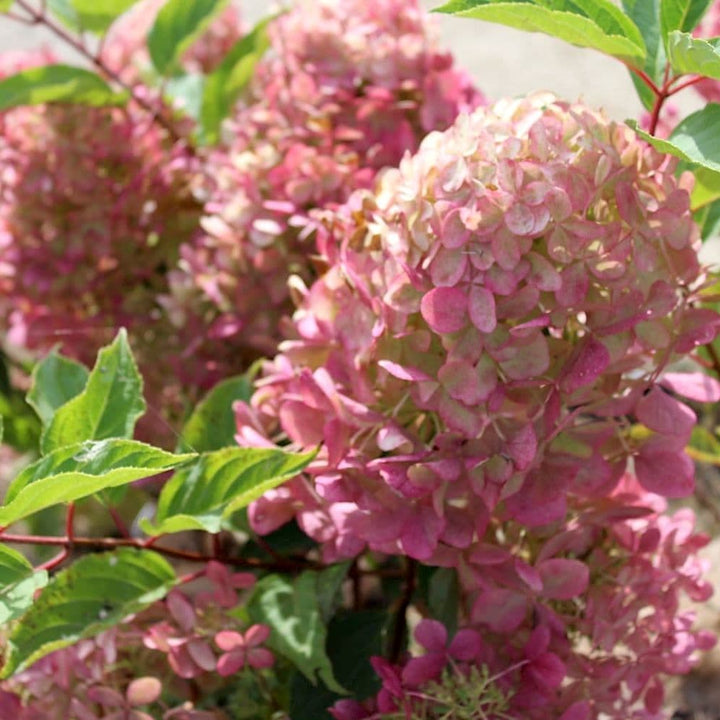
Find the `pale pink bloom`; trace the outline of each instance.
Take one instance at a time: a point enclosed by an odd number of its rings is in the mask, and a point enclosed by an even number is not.
[[[246,667],[257,669],[263,669],[273,666],[275,659],[271,651],[261,646],[268,638],[270,634],[270,628],[265,625],[251,625],[245,633],[227,630],[216,633],[215,640],[217,646],[225,652],[217,659],[217,672],[223,676],[231,675]]]

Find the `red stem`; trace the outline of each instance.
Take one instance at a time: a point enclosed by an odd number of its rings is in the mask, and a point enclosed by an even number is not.
[[[642,70],[636,67],[630,65],[626,65],[630,72],[631,72],[638,76],[652,91],[655,95],[659,95],[661,91],[651,78]]]
[[[65,530],[69,545],[73,542],[74,534],[73,526],[74,522],[75,508],[75,502],[70,502],[67,507],[65,525]]]
[[[673,95],[691,86],[696,84],[702,80],[707,78],[699,75],[678,85],[670,90],[669,95]],[[673,79],[670,84],[680,79],[678,78]]]
[[[192,562],[206,563],[212,560],[237,567],[248,569],[266,569],[282,571],[296,571],[308,569],[322,569],[324,564],[308,560],[289,560],[279,559],[267,562],[251,558],[226,557],[181,550],[174,548],[153,545],[154,551],[164,555]],[[43,536],[24,534],[11,534],[5,533],[1,535],[3,542],[11,544],[24,544],[54,546],[64,546],[68,551],[75,547],[86,547],[105,550],[110,550],[122,547],[131,547],[142,549],[147,548],[147,541],[133,538],[104,538],[56,536]]]
[[[116,507],[112,506],[108,506],[107,508],[110,515],[118,531],[123,538],[130,538],[131,534],[125,523],[123,519],[120,515]]]
[[[43,570],[50,571],[54,569],[65,561],[69,556],[69,549],[65,546],[58,554],[46,562],[39,565],[34,569],[39,570]]]

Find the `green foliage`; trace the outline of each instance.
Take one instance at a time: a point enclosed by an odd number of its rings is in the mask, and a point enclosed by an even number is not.
[[[178,62],[183,54],[202,33],[215,16],[227,5],[228,0],[177,0],[170,0],[161,9],[148,36],[148,47],[151,59],[157,71],[164,76],[170,76],[177,68]]]
[[[0,111],[23,105],[36,105],[48,103],[68,103],[95,106],[122,105],[128,97],[122,93],[117,93],[98,75],[86,69],[60,64],[30,68],[0,80]]]
[[[290,689],[290,702],[289,713],[291,720],[333,720],[327,709],[336,701],[343,696],[329,689],[322,683],[312,683],[302,672],[295,672],[291,680]]]
[[[236,445],[234,438],[236,431],[235,419],[231,404],[238,400],[248,401],[252,393],[252,382],[246,374],[224,380],[213,387],[203,400],[197,404],[182,431],[179,451],[208,452]]]
[[[0,422],[4,421],[5,431],[4,442],[10,446],[21,452],[35,452],[40,432],[40,426],[37,418],[31,407],[25,401],[21,393],[18,389],[0,384]],[[3,363],[0,358],[0,369]]]
[[[695,220],[698,224],[701,230],[701,235],[704,240],[715,236],[720,235],[720,198],[719,198],[702,207],[695,215]]]
[[[717,466],[720,466],[720,439],[717,434],[712,432],[703,426],[698,426],[693,429],[690,441],[686,450],[687,454],[697,462],[701,462]]]
[[[48,581],[48,573],[44,570],[35,571],[28,561],[19,552],[0,544],[0,625],[8,623],[23,614],[33,603],[35,592],[46,585]]]
[[[187,116],[195,120],[199,118],[205,82],[205,76],[200,73],[189,73],[172,76],[168,79],[164,88],[164,95],[173,105],[178,108]]]
[[[130,615],[136,613],[165,596],[176,582],[176,576],[170,565],[159,555],[151,551],[122,548],[112,552],[85,556],[74,563],[70,568],[55,575],[10,634],[8,642],[8,650],[1,676],[7,677],[54,650],[67,646],[83,638],[90,637],[118,624]]]
[[[720,144],[716,141],[720,134],[720,105],[711,103],[701,110],[690,115],[680,122],[667,140],[655,137],[640,129],[635,121],[629,120],[628,124],[642,137],[659,150],[677,157],[716,173],[720,173]]]
[[[207,77],[204,87],[200,116],[200,137],[203,142],[212,144],[218,141],[221,123],[229,114],[234,104],[251,81],[255,65],[269,47],[269,41],[266,30],[271,17],[258,23],[247,35],[237,42],[217,68]]]
[[[107,31],[115,20],[134,5],[139,0],[48,0],[48,8],[52,15],[70,29],[77,32],[88,31],[100,35]]]
[[[645,62],[641,69],[657,84],[662,84],[665,67],[667,61],[661,28],[660,10],[661,0],[623,0],[622,7],[641,32],[647,51]],[[647,110],[651,109],[655,99],[653,92],[635,73],[631,73],[631,77],[640,98]]]
[[[45,428],[49,425],[56,411],[63,405],[83,391],[87,383],[89,372],[85,366],[73,360],[58,354],[57,349],[53,349],[46,357],[37,364],[33,370],[31,388],[27,395],[27,402],[36,412]]]
[[[100,440],[110,438],[131,438],[136,422],[145,411],[145,403],[141,393],[143,384],[127,340],[127,333],[123,328],[112,344],[102,349],[82,391],[56,409],[43,434],[41,445],[42,452],[47,453],[58,448],[87,440]],[[79,377],[78,371],[69,364],[56,365],[59,371],[68,377],[65,384],[71,388],[75,388]],[[44,385],[38,388],[38,393],[46,397],[52,392]]]
[[[663,37],[667,38],[672,32],[678,30],[684,32],[690,32],[695,28],[710,5],[713,0],[661,0],[661,25]]]
[[[327,651],[333,667],[334,673],[339,683],[350,691],[356,699],[363,700],[380,690],[380,680],[370,664],[370,657],[383,656],[386,630],[388,623],[388,612],[384,610],[365,610],[356,612],[346,611],[340,612],[333,618],[328,627]]]
[[[442,622],[451,636],[457,631],[458,623],[458,611],[460,600],[460,588],[456,570],[452,568],[438,568],[433,571],[428,583],[427,602],[432,617]]]
[[[316,684],[320,680],[330,690],[344,695],[346,691],[336,680],[325,647],[327,632],[323,616],[327,611],[328,588],[337,589],[348,567],[346,563],[338,566],[332,566],[320,572],[306,571],[294,579],[278,575],[268,575],[259,581],[248,604],[248,611],[254,622],[267,624],[272,631],[267,644],[271,649],[294,664],[312,684]]]
[[[100,34],[105,32],[117,18],[135,4],[139,0],[70,0],[71,5],[76,14],[79,27],[85,30]]]
[[[142,529],[149,534],[173,533],[188,530],[202,530],[212,533],[218,533],[223,527],[223,520],[236,511],[248,505],[267,491],[296,476],[314,458],[314,453],[297,454],[284,452],[278,449],[235,448],[227,448],[204,454],[190,467],[176,474],[164,487],[159,498],[155,524],[145,521],[140,522]]]
[[[109,439],[100,441],[88,441],[57,449],[24,469],[10,485],[5,500],[5,505],[0,508],[0,526],[6,526],[52,505],[71,502],[94,494],[104,489],[122,485],[178,467],[194,457],[190,454],[176,455],[136,441],[119,439]]]
[[[716,79],[720,79],[720,39],[705,40],[692,37],[692,35],[678,31],[673,31],[668,38],[668,55],[672,70],[678,74],[697,74]]]
[[[637,66],[643,66],[647,52],[640,32],[632,20],[609,0],[587,0],[581,3],[570,0],[494,0],[451,0],[435,10],[444,13],[494,22],[523,30],[544,33],[581,47],[592,48]]]

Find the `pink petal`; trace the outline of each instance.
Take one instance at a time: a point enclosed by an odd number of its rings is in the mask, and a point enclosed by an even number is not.
[[[587,338],[578,349],[562,373],[561,387],[565,392],[570,393],[595,381],[605,370],[610,362],[610,354],[604,344],[592,338]]]
[[[200,639],[190,640],[187,646],[187,651],[192,659],[198,667],[206,671],[210,671],[214,670],[216,663],[216,659],[214,654],[208,643],[204,640]]]
[[[497,325],[495,299],[494,295],[486,288],[475,285],[471,287],[468,298],[468,310],[471,321],[481,332],[490,333],[495,329]]]
[[[218,659],[217,666],[217,671],[221,676],[226,677],[231,675],[237,672],[245,666],[245,654],[243,650],[242,652],[233,652],[224,654]]]
[[[414,633],[415,638],[420,645],[424,647],[427,651],[444,652],[447,644],[447,631],[444,625],[439,621],[432,619],[423,619],[418,625]]]
[[[524,470],[528,468],[535,459],[538,446],[536,434],[532,424],[528,423],[509,440],[506,447],[506,453],[513,461],[518,470]]]
[[[590,720],[591,714],[591,710],[588,701],[583,700],[572,704],[562,715],[558,720]]]
[[[470,629],[461,629],[455,636],[449,646],[448,653],[452,658],[462,661],[469,661],[478,656],[483,649],[483,643],[482,636],[477,631]]]
[[[422,656],[413,658],[404,666],[402,673],[402,679],[404,683],[413,686],[419,686],[434,679],[438,679],[446,663],[446,658],[444,653],[433,653]]]
[[[174,590],[169,593],[166,599],[168,609],[173,618],[183,630],[187,632],[191,631],[195,624],[196,618],[194,610],[192,605],[182,592]]]
[[[273,653],[266,648],[260,648],[256,647],[251,650],[248,655],[248,664],[257,669],[262,669],[271,667],[274,663],[275,659]]]
[[[426,373],[416,368],[404,366],[388,360],[380,360],[377,364],[393,376],[399,379],[409,381],[431,380],[432,378]]]
[[[657,432],[669,435],[674,435],[688,440],[696,422],[696,417],[693,411],[681,402],[670,396],[656,385],[645,395],[639,399],[636,408],[637,418],[647,427]]]
[[[459,331],[466,325],[467,305],[467,299],[464,293],[457,288],[436,287],[424,295],[421,302],[421,314],[430,327],[437,333],[453,333]]]
[[[106,707],[123,707],[125,704],[125,698],[116,690],[112,688],[101,686],[93,686],[87,692],[87,698],[93,702],[98,703]]]
[[[691,400],[698,402],[716,402],[720,401],[720,382],[714,378],[710,377],[702,372],[686,373],[682,373],[668,372],[663,375],[660,380],[661,385]]]
[[[573,559],[554,558],[544,561],[537,566],[543,583],[542,595],[548,598],[562,600],[574,598],[586,591],[589,583],[589,569],[583,562]]]
[[[649,441],[643,445],[639,454],[634,458],[635,471],[640,484],[648,491],[670,498],[678,498],[690,496],[694,491],[694,465],[690,458],[681,450],[663,450],[660,444]]]
[[[244,647],[245,641],[242,635],[235,631],[224,630],[219,632],[215,636],[215,642],[220,649],[226,651],[230,651]]]
[[[247,630],[244,636],[246,645],[252,647],[260,645],[268,639],[271,631],[270,627],[266,625],[255,624]]]
[[[501,588],[494,588],[482,592],[478,597],[473,608],[472,616],[473,622],[485,623],[493,630],[499,632],[512,632],[521,624],[526,615],[527,609],[527,600],[523,595],[513,591]]]
[[[126,696],[128,704],[132,706],[143,705],[149,704],[154,702],[160,697],[162,690],[162,683],[156,677],[146,676],[131,681],[126,691]]]
[[[528,668],[528,672],[539,686],[545,689],[550,690],[557,688],[563,681],[567,672],[565,666],[558,656],[553,653],[548,652],[543,654],[531,662]]]

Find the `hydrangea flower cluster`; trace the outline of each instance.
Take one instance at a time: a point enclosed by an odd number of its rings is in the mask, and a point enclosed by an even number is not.
[[[426,132],[447,127],[461,111],[477,105],[482,99],[464,73],[454,68],[452,57],[438,47],[434,31],[416,1],[386,0],[370,3],[359,0],[302,0],[269,25],[271,50],[259,63],[248,96],[223,129],[227,144],[208,157],[209,198],[203,224],[206,234],[199,243],[183,247],[182,271],[174,275],[174,297],[167,300],[174,321],[190,328],[189,336],[222,339],[230,363],[276,352],[279,319],[291,309],[287,279],[293,272],[308,279],[314,276],[311,210],[343,202],[355,188],[368,186],[381,168],[396,164],[407,150],[414,151]],[[202,335],[194,330],[210,326]],[[211,352],[218,362],[218,347]]]
[[[15,108],[0,114],[0,259],[0,325],[7,333],[7,341],[20,348],[43,351],[60,342],[65,353],[91,365],[99,348],[122,326],[129,328],[153,398],[159,403],[167,386],[168,366],[158,360],[156,349],[161,344],[168,349],[161,358],[172,359],[173,335],[161,312],[157,297],[167,291],[167,271],[177,262],[179,246],[197,233],[200,210],[193,185],[198,163],[184,144],[175,141],[142,110],[131,104],[125,109],[53,105]],[[14,64],[13,70],[49,61],[51,57],[45,54]]]
[[[253,625],[241,634],[237,621],[226,612],[240,603],[239,593],[253,586],[255,579],[251,573],[232,573],[221,563],[209,562],[202,575],[207,586],[205,590],[189,593],[174,589],[163,602],[128,620],[124,626],[51,653],[3,684],[0,694],[0,714],[20,720],[45,720],[51,717],[75,718],[81,720],[143,720],[154,717],[164,720],[228,720],[224,713],[196,709],[189,699],[171,707],[165,700],[193,695],[189,682],[202,675],[206,683],[213,672],[222,679],[244,666],[257,670],[269,667],[275,662],[272,653],[262,646],[269,634],[267,626]],[[162,612],[168,619],[157,621],[157,612]],[[146,709],[155,710],[155,715],[147,714]]]
[[[679,589],[698,597],[708,594],[689,556],[703,541],[692,536],[685,517],[667,521],[658,515],[656,495],[679,498],[693,492],[693,466],[683,452],[696,418],[690,409],[660,385],[659,377],[672,358],[714,338],[719,323],[715,313],[694,307],[703,278],[696,256],[698,232],[690,217],[687,178],[675,179],[673,163],[642,143],[627,127],[608,122],[589,109],[537,94],[462,116],[448,131],[429,134],[417,154],[381,176],[374,191],[359,191],[337,212],[327,213],[318,244],[336,261],[307,291],[294,317],[294,336],[266,369],[250,405],[236,406],[240,444],[261,444],[281,437],[298,448],[323,447],[309,474],[257,501],[249,513],[254,529],[265,534],[294,516],[303,530],[321,544],[327,560],[351,557],[367,548],[457,569],[467,597],[469,623],[501,638],[487,644],[487,664],[495,675],[521,664],[522,683],[512,702],[529,717],[590,718],[587,678],[614,688],[591,705],[617,718],[653,716],[630,714],[641,699],[651,714],[659,691],[653,672],[680,672],[704,640],[691,632],[687,619],[676,615]],[[649,614],[645,602],[662,588],[668,603]],[[607,651],[622,636],[629,649],[620,658]],[[608,580],[621,568],[623,581]]]

